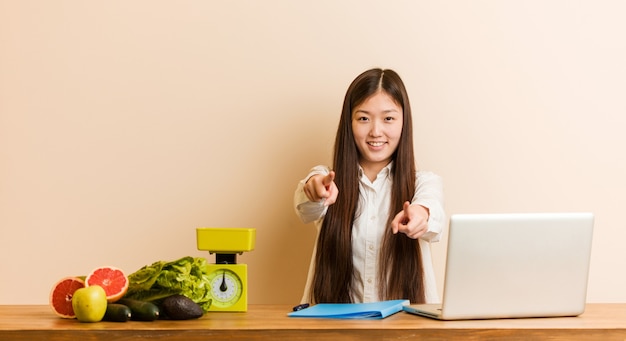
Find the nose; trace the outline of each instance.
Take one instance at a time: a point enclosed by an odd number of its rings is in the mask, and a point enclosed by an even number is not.
[[[373,121],[372,122],[370,132],[370,136],[377,137],[382,135],[382,123],[379,122],[375,120]]]

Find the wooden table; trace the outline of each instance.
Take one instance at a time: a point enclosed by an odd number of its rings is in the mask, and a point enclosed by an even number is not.
[[[562,340],[626,340],[626,304],[588,304],[584,314],[578,317],[455,321],[438,321],[401,312],[381,320],[349,320],[290,318],[286,316],[292,307],[283,305],[251,305],[247,313],[207,313],[200,319],[184,321],[127,322],[123,323],[108,322],[86,323],[59,318],[45,305],[26,305],[20,306],[0,305],[0,340],[142,340],[256,340],[267,339],[283,341],[296,340],[398,340],[453,339],[474,340],[479,339],[518,340],[539,339]]]

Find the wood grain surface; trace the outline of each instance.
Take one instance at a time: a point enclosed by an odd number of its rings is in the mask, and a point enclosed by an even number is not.
[[[46,305],[0,305],[0,340],[143,340],[295,340],[426,340],[433,339],[450,340],[454,339],[473,340],[481,339],[518,340],[540,339],[547,340],[626,340],[626,304],[588,304],[585,313],[577,317],[451,321],[440,321],[416,316],[401,312],[382,320],[351,320],[292,318],[286,316],[292,307],[284,305],[251,305],[245,313],[207,313],[200,319],[184,321],[161,320],[150,322],[111,322],[81,323],[77,321],[59,318]]]

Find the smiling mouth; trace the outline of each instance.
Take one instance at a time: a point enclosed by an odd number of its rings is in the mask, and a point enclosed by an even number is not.
[[[385,142],[368,142],[368,145],[370,145],[374,147],[379,147],[385,144]]]

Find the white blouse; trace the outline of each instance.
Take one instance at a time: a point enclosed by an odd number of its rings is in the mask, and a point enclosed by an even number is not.
[[[355,273],[353,287],[355,291],[352,298],[354,302],[369,302],[380,301],[378,294],[378,278],[376,274],[378,267],[380,249],[383,235],[389,216],[389,212],[392,179],[390,171],[391,163],[379,173],[372,183],[360,169],[359,194],[359,202],[352,232],[353,264]],[[417,187],[411,204],[420,204],[429,209],[428,231],[419,240],[424,271],[425,298],[427,303],[438,303],[439,299],[432,262],[430,243],[438,241],[442,232],[445,221],[445,214],[443,206],[443,189],[441,177],[431,172],[417,171],[416,176]],[[326,175],[330,171],[328,167],[322,166],[315,166],[306,178],[300,181],[294,195],[294,203],[296,212],[304,223],[315,222],[319,237],[319,233],[327,207],[323,205],[323,200],[316,202],[309,201],[303,189],[305,184],[311,176],[318,174]],[[315,263],[315,254],[317,245],[315,245],[310,265],[302,303],[308,303]]]

